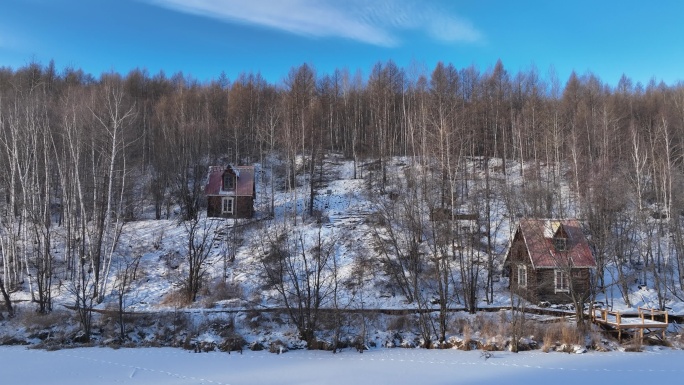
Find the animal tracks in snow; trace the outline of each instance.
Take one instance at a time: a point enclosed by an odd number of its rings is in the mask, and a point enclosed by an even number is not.
[[[119,362],[88,357],[80,355],[59,352],[58,354],[62,356],[108,365],[132,369],[130,373],[129,378],[133,379],[138,371],[143,371],[151,373],[156,373],[180,379],[185,379],[193,381],[193,383],[205,384],[230,385],[227,383],[221,382],[208,379],[185,375],[174,372],[146,367],[127,364]]]

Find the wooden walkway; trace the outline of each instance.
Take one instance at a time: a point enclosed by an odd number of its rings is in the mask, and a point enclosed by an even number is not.
[[[648,334],[659,332],[662,339],[665,339],[665,333],[669,325],[668,315],[667,311],[663,311],[647,308],[638,307],[638,315],[614,311],[610,311],[606,309],[592,309],[592,318],[593,322],[609,330],[616,330],[618,334],[618,340],[621,341],[623,329],[627,331],[632,330],[639,333],[640,340],[643,341],[645,333]]]

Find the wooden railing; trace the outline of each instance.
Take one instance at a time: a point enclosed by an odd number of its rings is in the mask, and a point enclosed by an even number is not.
[[[596,313],[595,315],[596,310],[600,311],[600,320],[604,322],[605,323],[615,323],[619,325],[621,324],[621,313],[618,311],[611,311],[607,309],[593,309],[592,319],[596,320]],[[617,321],[613,322],[608,320],[609,315],[615,316],[616,320]]]
[[[664,319],[664,323],[668,324],[669,323],[668,316],[668,312],[666,311],[657,310],[652,308],[644,308],[638,307],[638,309],[639,315],[642,320],[642,324],[643,322],[648,313],[650,313],[650,320],[652,321],[656,321],[655,318],[657,316],[662,316]]]
[[[639,336],[643,341],[644,329],[651,331],[660,329],[663,340],[665,337],[665,333],[669,323],[669,319],[668,312],[655,309],[638,307],[638,318],[642,322],[623,322],[623,314],[618,311],[612,311],[605,309],[592,309],[592,315],[593,322],[608,325],[618,331],[618,339],[621,340],[623,329],[634,329],[639,331]],[[596,310],[600,311],[600,319],[596,315]],[[662,317],[665,321],[656,320],[656,317]],[[625,317],[634,321],[636,317]]]
[[[667,324],[669,323],[668,315],[668,311],[663,311],[651,308],[646,308],[638,307],[638,317],[642,320],[641,324],[645,324],[645,320],[649,319],[654,322],[661,322]],[[595,312],[598,310],[600,312],[600,316],[599,320],[606,323],[610,323],[619,325],[623,324],[622,322],[622,318],[624,314],[618,311],[612,311],[605,309],[592,309],[595,311],[592,315],[595,320],[596,316]],[[615,317],[615,321],[610,320],[608,319],[609,315]],[[656,321],[656,317],[662,318],[664,321],[657,320]]]

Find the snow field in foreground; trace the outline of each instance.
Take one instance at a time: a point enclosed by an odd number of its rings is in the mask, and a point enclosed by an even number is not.
[[[374,349],[361,354],[349,349],[335,355],[321,351],[292,351],[279,355],[266,352],[222,353],[195,353],[173,348],[139,348],[133,349],[83,348],[54,351],[28,350],[23,347],[0,347],[0,358],[3,383],[12,384],[145,384],[183,385],[196,384],[438,384],[477,384],[497,383],[518,384],[543,383],[552,380],[555,385],[566,384],[646,383],[668,381],[675,383],[684,375],[684,351],[668,350],[655,350],[639,353],[618,352],[577,354],[531,352],[513,353],[495,351],[490,359],[483,358],[480,351],[405,349]]]

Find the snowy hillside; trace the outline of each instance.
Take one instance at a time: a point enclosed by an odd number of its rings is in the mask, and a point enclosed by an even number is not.
[[[428,204],[444,198],[435,187],[435,178],[428,163],[406,157],[387,160],[385,177],[376,161],[358,164],[336,155],[328,155],[316,175],[313,213],[306,208],[310,197],[311,175],[304,172],[295,175],[294,186],[288,186],[285,176],[271,173],[274,167],[257,165],[257,217],[238,220],[200,217],[196,223],[183,222],[177,217],[161,220],[141,219],[124,223],[113,254],[102,303],[93,302],[92,338],[103,343],[121,342],[120,331],[125,335],[124,343],[218,347],[230,340],[239,345],[270,347],[279,342],[286,348],[306,347],[305,334],[311,332],[310,342],[321,341],[321,347],[360,345],[367,347],[392,346],[423,346],[427,340],[439,340],[438,304],[442,295],[449,310],[443,331],[450,346],[462,346],[469,340],[501,349],[507,346],[509,315],[506,311],[469,315],[466,298],[472,289],[476,295],[476,307],[495,310],[512,306],[507,278],[502,275],[502,265],[514,225],[529,203],[513,200],[507,192],[522,189],[528,165],[510,164],[507,175],[501,173],[500,160],[493,160],[485,167],[482,159],[471,159],[467,167],[469,174],[457,183],[458,197],[448,205],[456,212],[476,216],[480,219],[460,225],[468,229],[444,255],[454,262],[443,267],[430,259],[442,250]],[[53,316],[36,316],[28,282],[11,296],[17,310],[17,317],[3,322],[4,341],[20,341],[66,343],[77,340],[84,321],[72,306],[84,303],[76,281],[63,274],[52,283]],[[629,284],[630,308],[658,306],[659,294],[649,281]],[[620,311],[629,309],[613,282],[616,266],[607,264],[605,291],[595,299]],[[577,216],[573,198],[564,182],[557,185],[561,207],[553,209],[570,217]],[[668,293],[665,303],[672,314],[684,314],[681,292]],[[186,294],[192,267],[198,275],[199,285],[194,302]],[[413,252],[420,257],[420,265],[414,270],[400,259]],[[540,346],[545,332],[541,328],[527,335]],[[438,286],[440,274],[447,274],[449,287]],[[472,282],[463,278],[464,268],[476,273]],[[53,251],[58,258],[64,245],[56,245]],[[199,259],[193,267],[189,257],[193,252]]]

